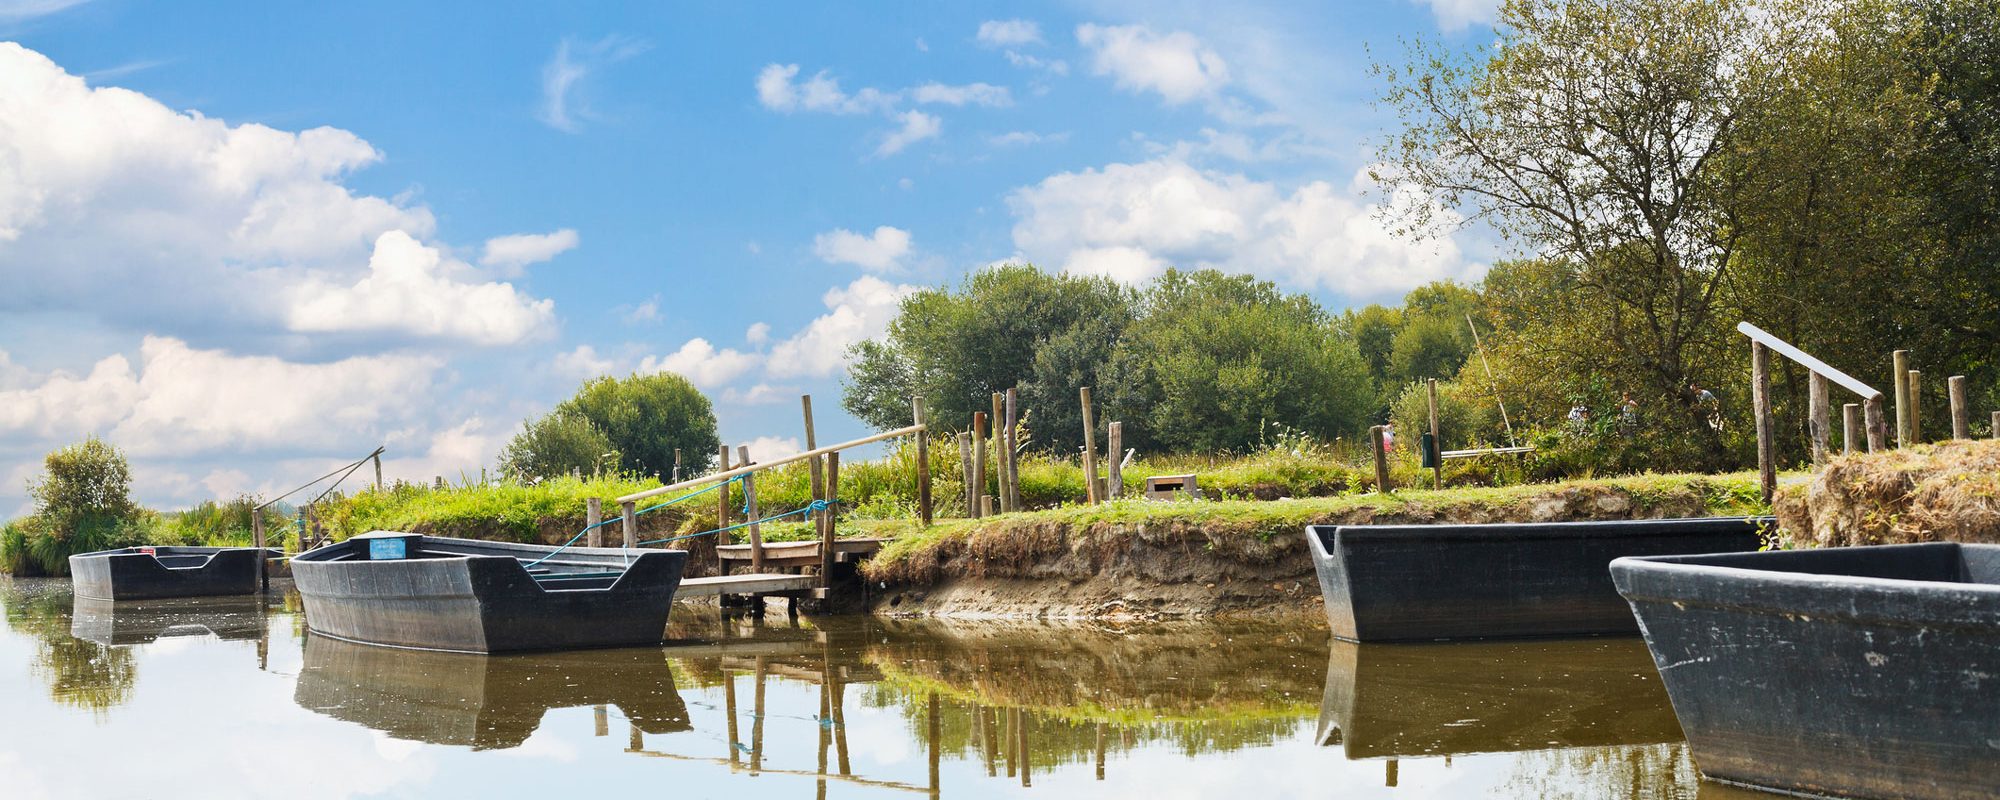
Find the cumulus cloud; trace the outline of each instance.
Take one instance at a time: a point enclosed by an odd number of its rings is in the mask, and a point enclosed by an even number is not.
[[[805,452],[797,437],[762,436],[742,444],[748,448],[751,460],[758,463],[764,463]]]
[[[19,20],[52,14],[83,3],[88,0],[0,0],[0,20]]]
[[[617,370],[617,362],[609,357],[600,355],[592,345],[584,344],[555,356],[550,366],[555,373],[564,377],[579,381],[610,374]]]
[[[1273,184],[1234,174],[1205,172],[1175,158],[1057,174],[1011,193],[1007,201],[1016,218],[1014,245],[1033,259],[1075,272],[1106,275],[1135,283],[1157,275],[1169,265],[1252,273],[1302,288],[1325,288],[1360,297],[1392,296],[1429,280],[1473,277],[1482,265],[1469,263],[1451,238],[1418,242],[1399,238],[1377,219],[1382,208],[1364,201],[1365,171],[1343,188],[1315,180],[1286,193]],[[1396,194],[1390,202],[1421,202],[1409,194]]]
[[[640,363],[639,372],[646,373],[666,371],[681,375],[701,389],[712,389],[731,382],[755,368],[763,360],[759,354],[742,352],[732,349],[719,349],[702,337],[688,340],[679,350],[664,356],[648,356]]]
[[[1229,70],[1223,59],[1191,33],[1178,31],[1160,35],[1144,25],[1108,26],[1086,23],[1076,29],[1078,43],[1091,51],[1093,72],[1098,75],[1110,75],[1118,87],[1134,92],[1151,91],[1160,94],[1169,105],[1178,105],[1199,98],[1212,96],[1229,81]]]
[[[463,272],[463,266],[447,260],[437,248],[426,246],[402,231],[391,231],[378,237],[367,275],[352,285],[315,280],[297,290],[287,318],[291,329],[304,332],[351,333],[392,333],[462,340],[478,344],[493,345],[517,343],[553,329],[553,301],[532,299],[505,282],[470,283],[455,279],[452,272]]]
[[[1415,0],[1421,4],[1429,6],[1440,28],[1447,32],[1460,32],[1477,23],[1493,23],[1501,0]]]
[[[941,131],[941,120],[937,117],[920,111],[910,110],[897,115],[902,124],[901,128],[886,135],[875,151],[876,156],[885,157],[899,152],[911,144],[924,140],[937,137]]]
[[[990,20],[982,22],[977,30],[976,39],[980,44],[991,47],[1016,46],[1041,43],[1042,37],[1039,24],[1030,20],[1011,19],[1007,20]]]
[[[537,115],[544,123],[555,129],[571,133],[580,132],[583,121],[593,116],[588,106],[580,101],[578,95],[579,84],[593,71],[606,65],[627,59],[645,51],[649,47],[644,42],[623,36],[611,36],[592,42],[578,42],[570,38],[561,40],[542,74],[542,101]]]
[[[864,235],[841,228],[817,235],[814,242],[814,254],[828,263],[850,263],[871,271],[891,271],[899,268],[901,259],[909,253],[911,248],[911,237],[908,231],[889,226],[878,226],[870,235]]]
[[[980,82],[961,85],[950,85],[934,82],[930,82],[909,89],[909,96],[914,102],[922,104],[939,104],[957,107],[972,105],[995,107],[1006,107],[1013,103],[1008,88]]]
[[[579,245],[579,235],[574,229],[564,228],[549,233],[541,234],[515,234],[496,237],[486,241],[479,262],[483,266],[496,268],[505,272],[516,272],[526,266],[546,261]]]
[[[768,323],[760,321],[752,324],[746,329],[745,340],[754,345],[760,345],[768,341],[770,335],[771,327]]]
[[[1004,147],[1025,146],[1048,142],[1054,143],[1066,141],[1069,137],[1069,132],[1060,132],[1052,134],[1043,134],[1032,131],[1013,131],[1007,133],[988,137],[988,143],[996,147]]]
[[[55,371],[26,387],[0,392],[0,435],[21,434],[43,439],[66,439],[101,433],[138,455],[250,450],[282,446],[307,447],[341,443],[353,435],[370,433],[428,403],[433,378],[443,364],[436,358],[408,355],[357,357],[326,363],[297,363],[266,356],[236,356],[223,351],[197,349],[175,338],[146,337],[140,347],[140,365],[136,370],[123,354],[102,358],[85,377]]]
[[[766,364],[768,374],[783,378],[829,376],[845,367],[847,349],[863,340],[880,336],[895,316],[901,299],[919,290],[917,286],[889,283],[873,276],[863,276],[845,287],[830,289],[822,298],[829,312],[816,318],[800,332],[773,347]]]

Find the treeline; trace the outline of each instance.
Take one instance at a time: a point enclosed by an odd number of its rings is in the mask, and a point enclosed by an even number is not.
[[[877,427],[906,424],[908,396],[927,397],[940,423],[960,427],[995,391],[1019,387],[1037,446],[1068,452],[1082,439],[1075,387],[1093,385],[1103,418],[1124,420],[1127,440],[1144,449],[1205,452],[1251,449],[1277,425],[1330,440],[1393,416],[1408,442],[1426,415],[1418,380],[1440,378],[1447,448],[1513,441],[1540,446],[1539,474],[1739,468],[1754,461],[1747,342],[1733,327],[1746,319],[1886,392],[1892,349],[1911,349],[1933,438],[1941,431],[1945,377],[1968,375],[1976,421],[2000,405],[2000,0],[1574,0],[1515,0],[1504,5],[1493,45],[1469,51],[1417,44],[1404,61],[1377,66],[1385,102],[1401,119],[1381,150],[1377,180],[1422,199],[1398,205],[1400,231],[1430,236],[1473,221],[1494,226],[1523,257],[1497,263],[1478,286],[1430,285],[1412,292],[1401,305],[1336,314],[1251,277],[1177,271],[1141,288],[1008,266],[909,297],[885,338],[856,347],[845,406]],[[1807,372],[1780,358],[1773,373],[1781,460],[1803,460]],[[1490,358],[1472,358],[1475,328]]]

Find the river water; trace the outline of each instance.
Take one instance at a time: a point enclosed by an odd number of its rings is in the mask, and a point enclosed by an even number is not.
[[[73,601],[66,581],[0,580],[0,795],[12,798],[234,798],[661,796],[677,798],[821,797],[1428,798],[1766,798],[1700,781],[1644,646],[1636,639],[1430,645],[1358,645],[1332,642],[1322,626],[1241,622],[1081,626],[834,618],[793,622],[775,612],[763,622],[684,604],[673,611],[673,647],[502,657],[426,653],[360,646],[306,634],[295,596],[115,604]]]

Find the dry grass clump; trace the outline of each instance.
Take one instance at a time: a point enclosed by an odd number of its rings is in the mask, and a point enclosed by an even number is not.
[[[1943,541],[1974,543],[2000,543],[2000,440],[1946,442],[1929,446],[1837,458],[1806,487],[1788,487],[1776,500],[1781,526],[1801,543],[1821,547]]]

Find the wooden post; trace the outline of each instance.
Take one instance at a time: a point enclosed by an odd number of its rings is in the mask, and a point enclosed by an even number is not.
[[[725,695],[727,748],[732,771],[736,768],[739,762],[739,745],[740,739],[734,676],[724,667],[722,671],[723,683]]]
[[[672,471],[673,482],[677,483],[681,480],[682,470],[682,448],[675,448],[674,453],[674,459]]]
[[[987,458],[985,444],[987,437],[988,418],[984,412],[974,412],[972,423],[972,435],[975,445],[972,454],[972,476],[973,496],[977,497],[985,493],[987,470]],[[970,516],[977,517],[984,516],[982,509],[975,508]]]
[[[1439,420],[1438,405],[1437,381],[1434,377],[1428,380],[1428,411],[1430,431],[1434,456],[1433,466],[1434,472],[1434,488],[1442,490],[1442,461],[1441,454],[1443,450]]]
[[[746,529],[751,548],[751,569],[753,573],[761,573],[763,569],[764,555],[760,527],[756,524],[749,524]],[[742,477],[742,488],[746,505],[746,522],[761,518],[755,486],[755,472]],[[738,445],[738,456],[742,466],[752,465],[747,445]]]
[[[1004,401],[1007,431],[1005,437],[1007,448],[1005,459],[1005,467],[1008,481],[1005,507],[1006,511],[1022,511],[1022,503],[1019,488],[1018,455],[1019,437],[1017,396],[1016,389],[1010,388],[1005,391]]]
[[[1006,456],[1003,429],[1004,413],[1004,394],[996,392],[991,394],[991,412],[988,418],[992,451],[992,465],[994,470],[996,494],[1000,499],[1000,511],[1007,511],[1006,500],[1008,496],[1008,476],[1004,467]],[[984,492],[983,483],[974,495],[975,516],[978,496]],[[983,448],[989,445],[984,438],[975,442],[975,447]]]
[[[1909,350],[1898,350],[1892,352],[1892,381],[1895,409],[1896,447],[1907,447],[1910,443],[1910,401],[1908,387],[1909,370],[1908,365]]]
[[[981,495],[978,499],[980,512],[979,517],[990,516],[995,513],[996,498],[992,495]]]
[[[1085,476],[1086,499],[1089,504],[1098,504],[1103,499],[1099,491],[1095,441],[1095,420],[1091,396],[1091,386],[1080,387],[1080,392],[1084,430],[1084,450],[1082,456],[1082,465]]]
[[[815,424],[810,394],[806,394],[801,397],[804,434],[807,453],[817,449]],[[813,500],[819,500],[831,495],[825,494],[821,460],[815,457],[807,460]]]
[[[1991,418],[1991,425],[1989,431],[1989,438],[2000,438],[2000,411],[1993,411]]]
[[[1772,499],[1775,489],[1775,467],[1774,434],[1769,393],[1768,350],[1762,342],[1752,341],[1752,390],[1761,492],[1763,500],[1768,503]]]
[[[1867,439],[1868,452],[1877,452],[1886,448],[1888,441],[1888,430],[1884,406],[1884,398],[1879,394],[1865,399],[1863,405]]]
[[[269,590],[267,553],[262,552],[266,546],[266,531],[263,507],[252,508],[251,518],[253,539],[252,546],[258,550],[256,561],[257,565],[257,575],[260,592],[265,592]]]
[[[978,516],[977,502],[975,493],[978,487],[973,476],[971,435],[962,431],[956,437],[959,449],[963,487],[962,496],[966,518],[974,518]]]
[[[1369,432],[1370,442],[1373,450],[1378,493],[1387,494],[1390,490],[1390,480],[1384,436],[1385,426],[1378,425],[1370,427]]]
[[[602,529],[599,525],[602,521],[602,498],[592,497],[586,499],[586,525],[588,532],[586,536],[586,546],[594,548],[603,547],[603,534]]]
[[[1108,496],[1112,499],[1123,498],[1122,470],[1123,453],[1122,438],[1122,421],[1112,421],[1108,427],[1108,449],[1107,482]]]
[[[383,489],[383,476],[380,451],[378,450],[372,457],[375,476],[375,487],[378,492]]]
[[[594,737],[608,737],[608,710],[607,706],[600,704],[593,707],[594,729]]]
[[[940,780],[941,754],[941,724],[938,694],[934,692],[929,694],[927,701],[926,726],[926,734],[928,757],[929,795],[934,798],[940,796],[941,787]]]
[[[1830,419],[1829,385],[1827,379],[1817,372],[1809,372],[1808,391],[1808,423],[1812,461],[1816,465],[1825,463],[1829,454]]]
[[[730,524],[731,510],[729,487],[726,482],[717,488],[717,529],[727,528]],[[718,471],[726,471],[732,468],[729,447],[725,444],[719,447]],[[731,544],[732,536],[727,531],[716,534],[715,545],[719,547]],[[717,556],[717,565],[721,564],[720,555]]]
[[[919,521],[922,526],[929,527],[933,521],[932,475],[929,464],[928,445],[931,435],[927,427],[924,431],[918,434],[916,442],[917,496]],[[914,424],[922,426],[926,424],[926,409],[922,398],[912,398]]]
[[[1966,376],[1950,376],[1947,382],[1953,439],[1963,440],[1971,438],[1969,416],[1966,393]]]
[[[831,589],[831,575],[834,562],[839,495],[839,473],[840,453],[832,452],[825,455],[826,498],[829,505],[823,513],[825,517],[820,556],[822,587]]]
[[[1843,405],[1843,428],[1842,451],[1843,455],[1850,455],[1862,449],[1858,443],[1862,436],[1861,408],[1858,404],[1848,403]]]
[[[1920,396],[1921,378],[1921,370],[1911,369],[1908,373],[1907,389],[1909,404],[1909,426],[1910,444],[1919,444],[1924,441],[1921,420],[1921,411],[1922,405]]]
[[[761,773],[763,758],[762,748],[764,727],[766,716],[765,710],[766,678],[769,669],[767,656],[754,656],[754,667],[753,715],[752,720],[750,766],[752,774]]]
[[[637,525],[635,501],[625,501],[620,503],[622,522],[623,546],[628,549],[637,547]]]

